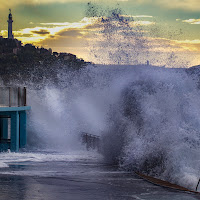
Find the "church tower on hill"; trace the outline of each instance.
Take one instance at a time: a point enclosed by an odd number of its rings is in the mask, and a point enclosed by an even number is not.
[[[12,32],[12,25],[13,21],[12,18],[11,9],[9,9],[8,22],[7,20],[8,24],[8,39],[14,39]]]

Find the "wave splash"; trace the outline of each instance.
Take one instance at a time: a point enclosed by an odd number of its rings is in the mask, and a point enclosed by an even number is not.
[[[169,70],[153,70],[147,69],[136,72],[132,71],[132,80],[127,82],[127,84],[121,89],[119,97],[118,104],[113,105],[109,115],[110,125],[107,131],[103,134],[104,142],[103,151],[107,160],[119,164],[125,169],[138,171],[150,175],[178,184],[195,189],[199,176],[199,146],[200,128],[199,111],[200,105],[198,101],[200,93],[197,86],[197,82],[187,75],[184,71],[178,70],[171,71]],[[125,76],[123,79],[126,80]]]
[[[102,141],[101,153],[104,155],[105,161],[113,164],[117,164],[124,169],[139,171],[184,186],[194,189],[198,181],[200,169],[199,164],[200,142],[200,106],[199,102],[200,96],[200,92],[198,88],[198,79],[187,74],[185,69],[165,69],[157,67],[145,66],[110,66],[99,65],[95,66],[89,66],[74,73],[62,74],[61,79],[62,87],[46,87],[40,91],[31,90],[29,96],[30,104],[33,108],[30,114],[29,135],[29,145],[65,151],[84,149],[79,140],[80,133],[85,132],[100,136]]]

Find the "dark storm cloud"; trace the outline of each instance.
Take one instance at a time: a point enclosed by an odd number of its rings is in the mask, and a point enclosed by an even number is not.
[[[47,35],[51,33],[47,30],[43,29],[42,29],[38,31],[31,31],[32,33],[40,35]]]
[[[47,45],[53,48],[58,47],[78,47],[76,48],[84,46],[85,40],[84,40],[81,38],[76,38],[76,40],[58,36],[59,37],[49,38],[48,38],[42,41],[41,43],[43,46]]]
[[[25,34],[14,32],[14,36],[17,37],[32,37],[32,34]]]
[[[61,31],[56,34],[60,36],[71,37],[78,37],[83,35],[79,32],[82,30],[78,29],[65,29]]]
[[[102,24],[100,23],[95,23],[93,24],[88,25],[84,28],[88,30],[98,29],[102,28]]]

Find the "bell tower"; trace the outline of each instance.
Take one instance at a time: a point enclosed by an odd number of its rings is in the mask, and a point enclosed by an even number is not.
[[[7,20],[8,24],[8,39],[14,39],[12,32],[12,25],[13,21],[12,18],[11,9],[9,9],[8,22]]]

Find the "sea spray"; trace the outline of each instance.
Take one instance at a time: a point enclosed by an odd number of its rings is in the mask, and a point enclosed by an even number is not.
[[[157,67],[145,66],[119,66],[115,65],[111,66],[98,65],[96,66],[89,66],[76,72],[63,74],[59,76],[62,87],[57,87],[47,86],[40,90],[33,90],[29,91],[29,104],[33,107],[29,117],[28,136],[33,146],[38,145],[43,148],[68,152],[75,149],[79,150],[84,148],[79,141],[79,137],[82,132],[85,132],[100,136],[102,142],[101,151],[106,162],[112,164],[118,164],[125,169],[134,171],[138,171],[164,179],[187,187],[194,188],[198,180],[200,168],[199,167],[199,155],[200,105],[198,101],[200,97],[200,92],[198,88],[198,79],[187,74],[185,69],[165,69]]]
[[[105,142],[103,148],[103,152],[108,160],[115,163],[120,163],[122,167],[129,170],[138,171],[189,187],[193,188],[197,182],[199,170],[199,134],[200,127],[199,114],[199,104],[197,100],[200,94],[197,86],[197,82],[188,77],[184,71],[156,70],[143,69],[139,72],[132,71],[133,77],[137,77],[134,82],[134,78],[126,87],[121,90],[121,96],[118,104],[111,113],[111,126],[103,136]],[[116,113],[113,116],[112,112]]]
[[[177,67],[188,67],[196,59],[194,54],[187,52],[177,43],[175,45],[173,40],[167,39],[169,38],[173,37],[173,34],[181,36],[182,32],[176,27],[174,27],[174,33],[171,32],[169,28],[163,25],[163,22],[161,22],[153,16],[149,17],[140,15],[128,14],[117,4],[113,7],[109,7],[101,4],[89,2],[87,6],[86,13],[86,17],[95,23],[87,27],[89,29],[87,37],[88,46],[87,49],[90,53],[87,57],[94,62],[100,64],[132,65],[137,65],[143,63],[149,63],[158,66],[163,66],[172,68]],[[163,38],[163,31],[168,38]]]

